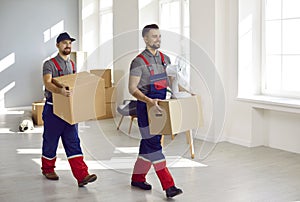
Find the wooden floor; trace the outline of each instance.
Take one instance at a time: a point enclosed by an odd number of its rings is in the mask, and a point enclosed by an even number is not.
[[[0,202],[55,201],[86,201],[90,202],[99,201],[167,201],[158,179],[152,169],[148,176],[148,182],[153,185],[152,191],[143,191],[130,187],[130,180],[132,167],[137,154],[139,139],[138,130],[134,122],[131,136],[124,134],[128,129],[129,123],[125,119],[120,131],[116,130],[118,119],[91,121],[80,124],[80,134],[82,146],[90,172],[99,175],[97,181],[83,188],[78,188],[75,180],[72,175],[61,145],[58,151],[57,173],[61,176],[59,181],[48,181],[41,174],[40,166],[42,131],[41,127],[26,133],[17,133],[19,119],[23,115],[11,113],[12,114],[0,114],[0,154],[1,158],[0,165]],[[184,193],[169,201],[233,202],[238,201],[269,201],[300,201],[300,155],[270,148],[264,147],[248,148],[224,142],[215,145],[210,143],[195,140],[195,159],[191,161],[185,135],[178,134],[172,142],[170,137],[165,137],[165,153],[168,160],[169,168],[178,187],[182,188]]]

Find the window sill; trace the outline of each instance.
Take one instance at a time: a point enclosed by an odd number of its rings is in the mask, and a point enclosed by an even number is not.
[[[275,97],[263,95],[251,95],[249,96],[238,96],[236,99],[239,101],[247,102],[252,104],[252,107],[257,108],[272,110],[279,111],[294,113],[300,113],[300,99],[296,99],[280,97]]]

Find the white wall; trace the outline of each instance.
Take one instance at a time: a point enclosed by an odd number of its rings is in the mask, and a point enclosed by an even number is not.
[[[251,112],[251,106],[247,103],[240,102],[236,100],[238,93],[238,0],[216,0],[216,47],[216,65],[222,79],[225,90],[226,102],[226,115],[224,129],[222,137],[222,140],[226,140],[235,143],[247,146],[251,145],[252,121]]]
[[[218,35],[216,31],[218,27],[216,21],[218,13],[216,13],[216,1],[196,0],[190,0],[190,35],[191,41],[190,45],[191,51],[190,61],[192,66],[191,69],[191,87],[193,92],[200,94],[202,98],[202,102],[204,118],[204,126],[195,136],[205,140],[216,142],[222,134],[225,112],[225,98],[224,87],[222,82],[222,78],[219,72],[223,66],[216,67],[216,55],[219,59],[219,54],[216,47],[219,44],[216,44]]]
[[[44,0],[28,0],[24,1],[16,0],[1,0],[0,13],[0,25],[1,29],[0,46],[0,108],[8,107],[29,106],[34,101],[43,99],[42,66],[43,60],[50,56],[56,51],[56,36],[45,42],[44,39],[44,32],[49,29],[53,28],[57,23],[62,22],[64,30],[68,31],[71,36],[78,39],[78,1],[70,0],[54,0],[50,1]],[[77,50],[78,43],[74,41],[73,50]],[[5,58],[8,56],[15,56],[10,58],[7,64]]]
[[[100,27],[99,18],[99,0],[80,0],[79,3],[80,3],[81,11],[80,16],[81,18],[79,19],[81,27],[81,34],[80,39],[81,37],[82,43],[81,50],[87,52],[88,56],[90,56],[93,52],[97,50],[100,44],[99,31],[99,25]]]
[[[150,24],[154,24],[152,23],[158,24],[159,22],[159,0],[151,0],[147,1],[143,0],[139,0],[139,10],[140,8],[139,17],[139,28],[142,29],[145,25]]]
[[[117,101],[120,102],[124,99],[132,98],[131,97],[128,91],[128,78],[131,61],[135,58],[139,51],[139,45],[138,41],[141,36],[139,30],[139,17],[138,0],[125,0],[127,1],[113,0],[113,33],[114,37],[113,42],[114,73],[114,81],[117,88]]]

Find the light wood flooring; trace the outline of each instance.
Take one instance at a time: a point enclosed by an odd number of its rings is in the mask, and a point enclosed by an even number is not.
[[[137,154],[137,149],[139,142],[139,135],[136,123],[134,123],[131,136],[125,134],[129,125],[128,120],[124,120],[120,131],[116,130],[118,119],[112,119],[80,123],[80,135],[83,151],[91,172],[98,175],[97,181],[82,188],[78,188],[75,180],[72,175],[61,145],[58,152],[57,172],[60,177],[60,181],[48,181],[41,174],[40,165],[42,133],[43,127],[38,127],[33,131],[23,133],[17,132],[19,121],[23,114],[0,114],[0,202],[23,202],[32,201],[40,202],[47,201],[51,202],[62,201],[86,201],[90,202],[103,201],[137,202],[148,201],[178,201],[191,202],[195,201],[208,202],[244,202],[295,201],[300,200],[300,155],[293,153],[265,147],[248,148],[225,142],[221,142],[216,145],[198,140],[194,140],[195,148],[195,159],[191,159],[184,135],[178,134],[172,142],[170,136],[165,137],[165,154],[168,160],[168,165],[178,187],[182,188],[184,193],[173,199],[167,199],[153,170],[148,175],[148,181],[154,188],[150,191],[143,191],[130,187],[130,180],[132,167]]]

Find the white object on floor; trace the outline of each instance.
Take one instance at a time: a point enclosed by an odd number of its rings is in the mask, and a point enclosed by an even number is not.
[[[33,122],[32,117],[28,116],[26,116],[22,118],[19,125],[19,131],[24,132],[28,130],[32,130],[34,129],[34,125]]]

